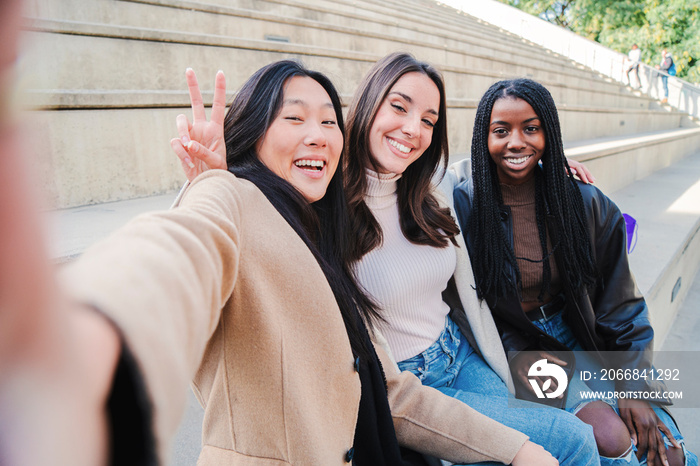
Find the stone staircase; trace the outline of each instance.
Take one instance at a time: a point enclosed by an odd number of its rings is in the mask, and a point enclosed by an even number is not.
[[[700,126],[688,116],[508,32],[429,0],[384,1],[298,0],[33,0],[27,8],[31,30],[24,59],[26,99],[37,125],[46,129],[37,142],[37,172],[55,208],[55,256],[64,261],[81,253],[82,249],[144,209],[167,208],[173,195],[184,179],[167,142],[176,135],[174,120],[177,113],[189,113],[184,71],[187,66],[197,70],[205,100],[210,99],[214,73],[220,68],[226,73],[230,97],[251,73],[270,61],[293,57],[330,75],[347,104],[358,82],[374,61],[392,51],[405,50],[436,65],[444,74],[448,95],[450,150],[454,160],[468,156],[473,121],[479,97],[494,81],[514,77],[530,77],[549,87],[559,108],[568,156],[586,162],[598,179],[598,185],[622,204],[632,197],[640,202],[622,207],[640,220],[640,243],[632,257],[655,256],[651,244],[667,243],[663,221],[653,233],[644,215],[652,215],[647,200],[664,178],[656,180],[666,169],[678,171],[691,178],[700,176],[687,157],[700,151]],[[674,227],[673,249],[687,264],[671,274],[676,259],[665,258],[655,279],[644,280],[643,291],[663,293],[665,302],[669,283],[690,283],[697,268],[693,225]],[[675,306],[656,304],[651,309],[661,338],[673,318]]]

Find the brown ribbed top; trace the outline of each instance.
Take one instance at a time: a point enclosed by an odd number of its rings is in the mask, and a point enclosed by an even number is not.
[[[542,250],[536,221],[535,200],[535,178],[520,185],[514,186],[501,184],[501,190],[504,204],[510,207],[515,241],[514,242],[515,253],[522,280],[521,293],[521,299],[526,311],[532,308],[536,303],[542,304],[550,301],[561,289],[560,279],[554,256],[550,254],[551,280],[550,293],[546,293],[542,302],[537,299],[541,289],[543,277]],[[547,234],[547,248],[550,253],[552,248],[549,236]],[[530,306],[525,305],[530,302]]]

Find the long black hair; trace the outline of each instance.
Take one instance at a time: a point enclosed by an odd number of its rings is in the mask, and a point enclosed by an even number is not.
[[[357,354],[368,356],[370,351],[366,339],[362,337],[360,316],[369,322],[377,318],[377,313],[373,303],[358,287],[349,268],[349,256],[352,244],[348,222],[349,216],[343,185],[342,159],[332,178],[325,194],[321,199],[311,204],[288,182],[275,174],[258,159],[256,145],[263,137],[281,109],[284,98],[285,85],[289,79],[296,76],[309,77],[319,83],[329,95],[335,111],[338,125],[344,135],[341,101],[335,88],[329,79],[321,73],[307,69],[296,61],[284,60],[267,65],[256,72],[239,90],[225,118],[224,125],[228,169],[238,177],[246,179],[255,184],[312,251],[327,279],[340,309],[353,350]]]
[[[432,193],[432,179],[441,163],[445,169],[449,156],[448,148],[445,89],[441,74],[430,64],[419,61],[409,53],[393,53],[379,60],[366,75],[358,88],[348,111],[348,136],[346,142],[348,156],[346,160],[346,189],[353,214],[353,226],[356,242],[353,258],[357,260],[382,243],[381,228],[364,201],[367,191],[366,168],[378,169],[370,149],[370,131],[378,111],[394,84],[407,73],[416,72],[426,75],[437,87],[440,97],[438,115],[430,145],[421,156],[406,169],[397,183],[397,194],[401,229],[405,237],[413,243],[445,248],[459,231],[448,209],[441,207]]]
[[[553,98],[545,87],[531,79],[517,79],[498,82],[490,87],[480,101],[475,119],[472,143],[472,173],[474,189],[472,212],[467,228],[473,245],[472,261],[479,297],[492,296],[499,297],[518,292],[516,283],[511,280],[506,271],[506,264],[510,263],[516,271],[517,278],[520,282],[520,274],[513,248],[502,227],[501,218],[503,203],[496,166],[489,153],[488,140],[491,115],[494,103],[501,98],[516,98],[524,100],[532,107],[540,120],[545,136],[545,148],[541,161],[543,169],[535,168],[536,190],[536,219],[542,251],[543,281],[540,299],[549,291],[551,272],[548,258],[546,216],[551,215],[558,223],[558,233],[553,248],[558,249],[563,283],[575,293],[580,293],[595,282],[595,266],[582,197],[564,154],[559,117]]]

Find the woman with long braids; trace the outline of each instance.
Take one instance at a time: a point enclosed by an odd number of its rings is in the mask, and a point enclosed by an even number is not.
[[[354,243],[351,256],[358,281],[374,300],[380,318],[375,321],[376,333],[385,337],[404,374],[413,373],[424,383],[462,401],[476,410],[504,424],[527,434],[534,443],[542,445],[563,465],[593,465],[599,462],[591,429],[569,413],[523,401],[508,399],[508,366],[494,323],[487,310],[482,310],[473,288],[473,277],[463,241],[449,207],[455,177],[451,172],[444,180],[444,195],[433,184],[436,174],[447,160],[446,107],[443,81],[436,69],[406,53],[395,53],[377,62],[363,79],[349,108],[346,144],[349,156],[344,164]],[[191,154],[197,159],[214,161],[218,158],[203,148]],[[191,167],[184,152],[179,156],[189,177],[199,171],[199,166]],[[181,121],[181,135],[185,134],[187,125]]]
[[[512,354],[513,376],[517,392],[527,395],[534,390],[528,382],[528,369],[537,361],[544,359],[557,364],[573,367],[574,360],[566,357],[567,350],[618,351],[621,366],[649,370],[653,336],[645,302],[636,285],[627,260],[625,222],[617,206],[596,188],[574,180],[564,154],[557,110],[549,92],[540,84],[528,79],[517,79],[495,83],[481,99],[475,119],[472,146],[472,178],[459,184],[454,191],[456,212],[467,239],[479,297],[487,302],[495,319],[505,350]],[[582,400],[577,396],[583,382],[576,376],[570,381],[579,388],[571,388],[564,407],[592,426],[603,464],[637,464],[645,459],[649,465],[697,465],[697,457],[685,449],[682,438],[673,420],[658,404],[639,400]],[[616,382],[618,390],[649,390],[651,385],[642,379]],[[577,362],[591,364],[579,353]]]

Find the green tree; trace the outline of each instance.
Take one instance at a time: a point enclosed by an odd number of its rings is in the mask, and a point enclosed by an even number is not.
[[[672,53],[679,76],[695,83],[700,83],[700,6],[700,0],[499,0],[505,3],[563,27],[612,49],[626,54],[633,43],[637,43],[642,51],[642,60],[649,65],[655,65],[661,60],[660,51],[665,48]]]

